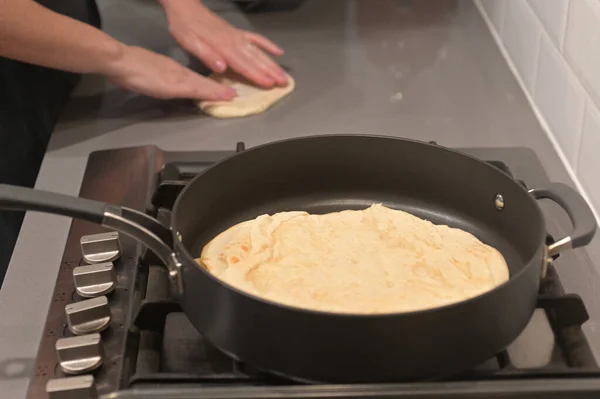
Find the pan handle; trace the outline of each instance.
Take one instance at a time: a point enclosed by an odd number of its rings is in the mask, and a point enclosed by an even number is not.
[[[552,183],[549,187],[542,189],[530,189],[529,191],[535,199],[550,199],[562,207],[568,215],[573,225],[573,232],[569,235],[559,240],[548,246],[548,255],[553,256],[565,250],[584,246],[590,243],[596,232],[597,224],[594,214],[588,204],[578,192],[569,186],[563,183]]]
[[[131,237],[144,244],[160,258],[168,268],[172,283],[174,283],[178,295],[183,294],[183,287],[181,275],[181,263],[173,248],[172,235],[171,231],[153,218],[141,212],[128,208],[92,200],[22,187],[0,184],[0,209],[28,211],[35,211],[60,215],[85,220],[122,233]]]

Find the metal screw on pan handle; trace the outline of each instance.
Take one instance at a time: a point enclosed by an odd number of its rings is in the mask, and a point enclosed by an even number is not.
[[[175,288],[175,292],[180,299],[183,295],[183,290],[184,292],[182,275],[181,271],[182,265],[175,253],[171,253],[171,261],[168,265],[169,271],[169,276],[171,283]]]

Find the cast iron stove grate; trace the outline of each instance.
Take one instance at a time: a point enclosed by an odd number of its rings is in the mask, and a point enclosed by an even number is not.
[[[212,346],[194,329],[169,291],[169,281],[166,268],[149,251],[141,257],[137,280],[141,300],[134,310],[125,347],[126,353],[121,384],[123,398],[139,389],[144,390],[146,397],[209,397],[216,395],[230,397],[330,397],[332,386],[305,386],[262,372],[228,357]],[[552,334],[550,356],[545,364],[523,367],[509,348],[476,369],[442,381],[405,384],[359,385],[334,389],[339,397],[379,397],[456,398],[468,395],[472,398],[487,397],[492,394],[510,398],[556,397],[573,398],[600,395],[599,391],[591,392],[584,382],[600,379],[600,370],[580,326],[589,319],[584,303],[578,295],[565,294],[555,269],[551,265],[539,293],[538,308]],[[164,163],[148,212],[167,225],[176,198],[186,182],[209,165],[175,161]],[[488,162],[512,176],[508,166],[499,161]],[[565,383],[569,383],[577,378],[578,388],[564,392]],[[172,390],[160,392],[155,389],[160,387]],[[238,144],[238,151],[243,150],[243,144]]]

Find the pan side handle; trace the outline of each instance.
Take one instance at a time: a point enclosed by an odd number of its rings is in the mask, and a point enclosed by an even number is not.
[[[156,220],[145,214],[129,208],[109,204],[98,201],[17,186],[0,184],[0,209],[10,210],[35,211],[60,215],[85,220],[118,231],[135,239],[145,245],[159,257],[169,269],[169,274],[179,296],[183,291],[183,285],[181,279],[181,264],[173,248],[171,231]]]
[[[563,183],[552,183],[549,187],[541,189],[530,189],[529,191],[535,199],[549,199],[553,201],[563,208],[569,217],[573,225],[573,232],[569,235],[548,246],[548,255],[553,256],[565,250],[584,246],[590,243],[596,233],[597,227],[597,223],[593,212],[588,204],[578,192],[569,186]]]

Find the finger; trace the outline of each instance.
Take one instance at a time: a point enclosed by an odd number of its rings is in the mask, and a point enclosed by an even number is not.
[[[188,98],[198,100],[226,101],[231,100],[237,96],[236,91],[232,88],[200,75],[188,69],[186,78],[176,87],[177,96],[183,98]]]
[[[261,35],[251,32],[245,32],[244,35],[247,40],[274,55],[284,55],[284,50],[268,39]]]
[[[287,74],[263,52],[251,43],[242,40],[237,43],[233,52],[235,58],[227,58],[231,67],[244,76],[260,86],[267,88],[271,88],[274,84],[283,85],[287,84]]]
[[[277,84],[281,86],[285,86],[288,80],[287,77],[287,73],[268,56],[259,49],[253,46],[252,45],[253,49],[249,50],[251,58],[252,58],[255,65],[264,73],[270,76],[275,82]]]
[[[224,72],[227,68],[227,64],[224,58],[222,57],[208,44],[194,35],[191,35],[180,41],[181,45],[188,51],[203,62],[210,69],[215,72],[220,73]]]
[[[255,56],[251,54],[246,46],[243,44],[235,46],[233,50],[227,58],[229,66],[238,73],[259,86],[266,88],[271,88],[276,82],[276,80],[270,76],[267,72],[263,71],[257,63]]]

